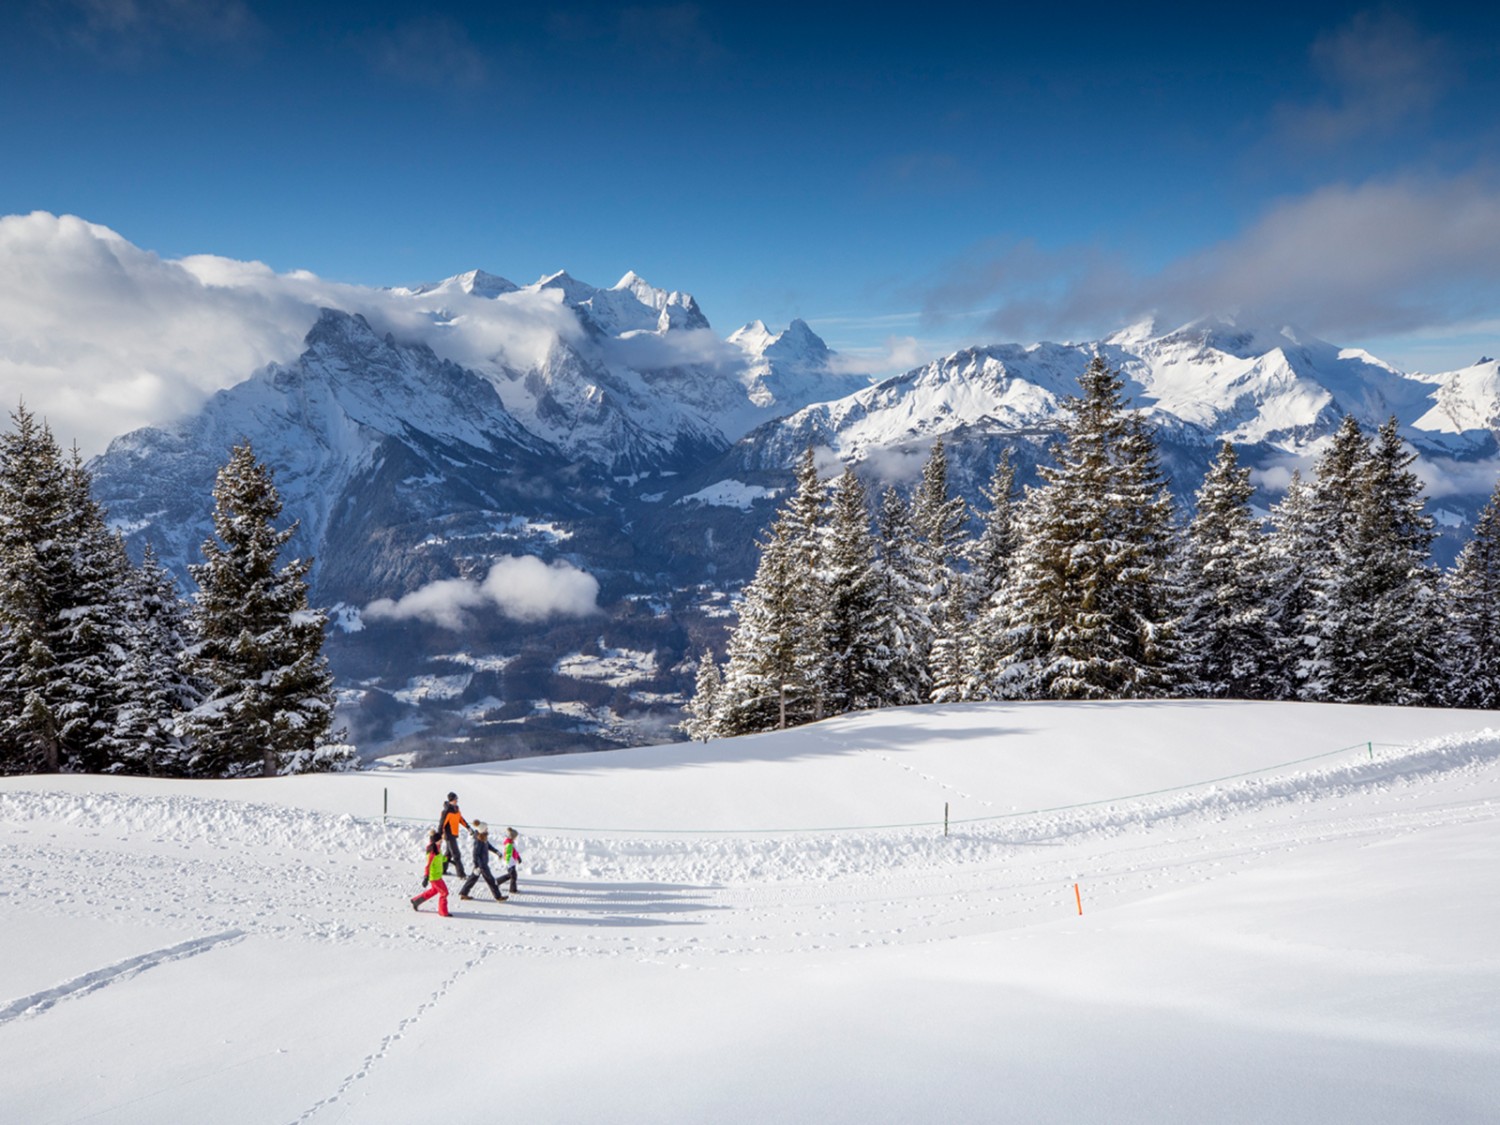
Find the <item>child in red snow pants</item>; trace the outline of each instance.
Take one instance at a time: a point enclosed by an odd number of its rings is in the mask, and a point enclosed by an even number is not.
[[[449,916],[448,903],[448,888],[442,877],[430,882],[428,889],[412,900],[415,908],[419,908],[421,903],[426,901],[435,895],[439,897],[438,911],[439,915],[445,917]]]
[[[413,910],[419,910],[421,903],[436,895],[439,899],[439,916],[449,917],[448,903],[448,889],[442,877],[446,866],[446,861],[441,849],[440,834],[436,831],[429,833],[429,838],[424,869],[424,883],[428,888],[421,894],[410,899]]]

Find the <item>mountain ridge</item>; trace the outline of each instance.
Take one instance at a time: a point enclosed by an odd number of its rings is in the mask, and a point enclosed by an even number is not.
[[[1372,427],[1394,413],[1445,494],[1434,501],[1449,558],[1478,508],[1500,418],[1500,367],[1492,359],[1449,374],[1409,376],[1358,349],[1342,348],[1302,332],[1206,320],[1163,331],[1141,323],[1094,342],[985,345],[962,349],[875,384],[854,372],[800,319],[776,333],[757,320],[719,340],[690,296],[653,287],[631,272],[607,290],[555,273],[526,288],[475,270],[407,294],[441,326],[499,302],[545,298],[565,315],[537,349],[497,349],[467,366],[354,313],[324,308],[294,362],[269,364],[181,421],[120,436],[91,465],[99,498],[134,546],[147,541],[182,576],[208,531],[212,479],[232,443],[247,438],[274,468],[288,517],[302,521],[291,549],[315,558],[314,597],[337,610],[330,650],[351,727],[370,748],[415,747],[444,761],[594,747],[662,737],[685,693],[697,652],[721,644],[732,594],[754,569],[755,543],[791,480],[789,467],[810,444],[857,468],[872,488],[912,481],[936,438],[947,442],[954,491],[975,502],[1002,448],[1011,448],[1023,482],[1035,483],[1079,374],[1096,352],[1123,374],[1128,398],[1156,424],[1164,468],[1187,505],[1220,441],[1233,439],[1256,476],[1263,508],[1292,469],[1306,466],[1346,412]],[[414,610],[405,617],[365,619],[361,608],[453,582],[478,583],[498,560],[527,555],[587,572],[599,583],[598,610],[533,622],[477,613],[462,635]]]

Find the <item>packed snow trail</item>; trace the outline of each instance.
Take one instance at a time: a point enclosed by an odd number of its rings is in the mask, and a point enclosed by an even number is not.
[[[1145,796],[957,822],[946,837],[931,827],[688,837],[527,835],[521,893],[510,904],[450,899],[456,915],[483,920],[485,940],[537,955],[588,955],[633,952],[636,930],[693,932],[681,952],[711,943],[717,951],[821,949],[853,920],[849,945],[907,943],[1021,924],[1067,907],[1073,882],[1086,882],[1094,908],[1226,874],[1226,868],[1309,843],[1485,819],[1500,811],[1482,797],[1500,766],[1500,735],[1485,731],[1330,761],[1286,774],[1266,773]],[[199,927],[341,941],[478,940],[462,930],[436,936],[394,908],[415,890],[423,827],[220,799],[41,792],[0,795],[0,823],[48,825],[51,841],[10,850],[8,879],[17,894],[52,899],[59,910],[85,914],[109,902],[113,912]],[[157,893],[184,864],[199,877],[180,903]],[[793,930],[767,943],[761,918],[781,914]],[[880,926],[889,898],[902,898],[901,925]],[[815,902],[825,924],[812,926],[800,902]],[[1334,811],[1357,801],[1365,812],[1339,817]],[[90,877],[102,862],[110,876],[103,882]],[[913,911],[912,900],[931,898],[931,907]],[[659,932],[648,943],[673,941]]]

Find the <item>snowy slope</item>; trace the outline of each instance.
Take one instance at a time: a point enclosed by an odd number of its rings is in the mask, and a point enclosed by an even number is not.
[[[11,955],[0,966],[0,1102],[14,1121],[409,1121],[428,1114],[504,1115],[529,1122],[878,1121],[1343,1122],[1486,1121],[1500,1100],[1500,962],[1492,943],[1500,908],[1493,872],[1500,855],[1500,714],[1196,701],[1192,703],[932,707],[862,714],[779,735],[431,772],[213,783],[70,777],[0,779],[0,932]],[[470,815],[523,828],[521,893],[507,903],[455,901],[451,920],[409,911],[422,835],[449,787]]]

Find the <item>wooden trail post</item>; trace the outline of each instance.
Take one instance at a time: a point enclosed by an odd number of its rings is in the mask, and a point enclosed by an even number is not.
[[[949,803],[945,801],[944,812],[944,835],[946,838],[949,834]]]
[[[382,817],[384,821],[388,817],[389,795],[388,788],[383,788],[383,812]]]

